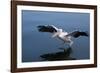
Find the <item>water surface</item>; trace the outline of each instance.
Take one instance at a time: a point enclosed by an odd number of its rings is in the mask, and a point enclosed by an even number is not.
[[[75,30],[86,31],[90,32],[89,30],[90,18],[90,14],[88,13],[83,13],[67,12],[56,12],[40,11],[26,10],[22,10],[22,62],[33,62],[40,61],[42,60],[40,56],[40,55],[48,53],[53,53],[62,51],[59,49],[58,48],[62,47],[61,42],[62,44],[62,41],[55,38],[51,38],[52,34],[48,33],[43,33],[38,31],[37,26],[40,25],[55,25],[56,27],[64,29],[64,31],[71,32]],[[75,39],[73,39],[74,41],[74,43],[71,48],[72,48],[73,52],[71,55],[73,57],[77,59],[77,60],[82,59],[88,59],[90,58],[89,51],[90,51],[89,46],[89,37],[85,37],[83,36]]]

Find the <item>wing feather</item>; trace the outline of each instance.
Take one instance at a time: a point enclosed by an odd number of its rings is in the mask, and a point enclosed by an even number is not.
[[[38,30],[41,32],[51,32],[49,33],[57,32],[57,30],[52,26],[48,25],[44,26],[46,25],[40,25],[39,27],[38,25]]]
[[[70,33],[66,36],[71,36],[75,38],[78,38],[80,36],[89,36],[87,32],[86,32],[75,31]]]

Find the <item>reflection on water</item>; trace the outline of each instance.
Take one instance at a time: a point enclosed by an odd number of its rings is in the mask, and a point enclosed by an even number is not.
[[[43,61],[54,61],[58,60],[56,61],[61,60],[76,60],[76,58],[71,57],[72,52],[72,48],[71,47],[67,48],[60,48],[58,49],[63,49],[63,51],[62,51],[51,53],[43,54],[39,56],[41,57]]]

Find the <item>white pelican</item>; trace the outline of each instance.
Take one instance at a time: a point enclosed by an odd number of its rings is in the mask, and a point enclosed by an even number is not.
[[[40,25],[39,27],[38,25],[38,30],[41,32],[49,32],[53,34],[52,37],[56,37],[63,41],[65,45],[66,42],[71,48],[71,46],[73,43],[72,38],[71,40],[72,37],[77,38],[80,36],[88,36],[88,33],[86,32],[74,31],[69,33],[64,31],[63,30],[58,28],[53,25]]]

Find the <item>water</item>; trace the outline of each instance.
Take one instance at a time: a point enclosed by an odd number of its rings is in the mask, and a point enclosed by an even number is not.
[[[54,53],[62,51],[63,50],[61,50],[57,48],[61,48],[65,48],[61,46],[62,41],[57,39],[58,38],[51,38],[52,34],[48,33],[39,32],[37,28],[38,25],[55,25],[56,27],[64,29],[64,31],[71,32],[75,30],[86,31],[91,32],[89,31],[90,17],[89,13],[83,13],[67,12],[55,12],[39,11],[23,10],[22,11],[22,62],[33,62],[42,61],[41,55],[50,53]],[[74,42],[74,43],[71,48],[73,52],[71,53],[71,57],[78,59],[76,60],[83,59],[89,59],[90,57],[89,41],[89,37],[87,37],[81,36],[81,37],[74,39],[73,38]]]

